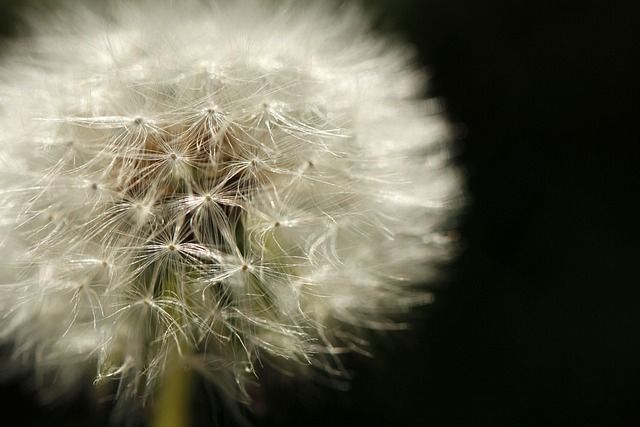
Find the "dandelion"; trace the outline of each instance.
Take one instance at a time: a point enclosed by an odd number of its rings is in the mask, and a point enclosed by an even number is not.
[[[63,16],[33,21],[33,35],[7,47],[0,69],[0,339],[12,345],[12,367],[28,366],[53,397],[75,388],[89,368],[98,383],[114,380],[119,398],[146,402],[178,366],[204,375],[232,397],[247,402],[246,385],[265,363],[296,373],[298,366],[314,365],[332,375],[341,375],[340,353],[362,349],[363,330],[399,328],[394,316],[430,298],[417,284],[432,279],[451,251],[450,217],[460,203],[460,178],[450,161],[451,132],[437,101],[420,99],[425,83],[424,73],[415,67],[412,49],[371,33],[367,20],[358,8],[288,2],[275,6],[256,1],[179,3],[139,2],[110,8],[107,16],[74,7]]]

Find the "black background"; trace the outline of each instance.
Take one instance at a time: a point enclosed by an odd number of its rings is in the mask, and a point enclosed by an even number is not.
[[[459,161],[466,174],[470,203],[461,220],[462,254],[449,268],[451,276],[437,294],[436,303],[415,313],[415,328],[378,342],[375,359],[350,359],[355,376],[347,393],[287,384],[266,378],[265,396],[267,407],[255,423],[259,426],[293,425],[310,426],[382,425],[397,426],[523,426],[588,425],[611,426],[640,425],[640,265],[638,261],[639,173],[638,126],[640,2],[604,1],[423,0],[383,6],[383,27],[404,32],[433,72],[431,94],[445,98],[449,118],[461,128]],[[40,409],[15,384],[1,390],[2,418],[16,417],[21,425],[97,425],[106,413],[81,401],[55,409]],[[205,415],[196,424],[209,425],[213,405],[205,397],[196,400],[196,411]]]

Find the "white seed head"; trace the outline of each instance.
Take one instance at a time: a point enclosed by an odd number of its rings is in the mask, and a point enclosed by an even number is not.
[[[435,102],[421,99],[426,76],[414,67],[412,49],[374,34],[357,8],[343,7],[336,11],[307,2],[270,6],[256,0],[233,2],[136,3],[112,8],[108,17],[73,8],[63,17],[34,21],[33,35],[8,47],[0,68],[0,339],[13,344],[16,365],[26,361],[42,377],[61,371],[55,385],[73,387],[81,365],[97,367],[96,380],[117,379],[120,394],[146,398],[174,360],[206,375],[238,399],[244,398],[244,383],[255,374],[258,359],[295,371],[297,365],[316,365],[329,372],[339,371],[338,353],[361,346],[359,330],[395,328],[394,315],[429,300],[417,284],[430,280],[450,252],[449,221],[460,203],[460,177],[449,161],[450,129]]]

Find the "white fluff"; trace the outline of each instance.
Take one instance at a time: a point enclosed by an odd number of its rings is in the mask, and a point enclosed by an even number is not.
[[[330,8],[305,1],[272,7],[256,0],[204,4],[194,2],[124,4],[113,8],[107,18],[77,8],[57,17],[34,21],[33,36],[13,43],[0,68],[0,339],[13,343],[16,362],[27,361],[43,377],[62,370],[56,385],[73,386],[80,365],[97,366],[97,380],[116,378],[121,394],[143,398],[152,394],[156,383],[175,359],[211,378],[236,398],[242,399],[244,382],[254,375],[258,359],[295,371],[297,365],[314,364],[331,373],[339,373],[338,353],[361,346],[360,328],[395,328],[394,315],[429,299],[416,285],[431,279],[451,251],[447,223],[460,204],[460,176],[449,160],[450,129],[435,103],[421,99],[426,76],[414,67],[411,48],[372,34],[368,20],[355,7]]]

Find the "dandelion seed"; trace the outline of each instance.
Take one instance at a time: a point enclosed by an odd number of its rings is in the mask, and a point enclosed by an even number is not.
[[[314,365],[329,375],[345,375],[339,355],[349,350],[368,355],[365,329],[393,329],[395,314],[431,300],[428,293],[417,285],[434,277],[439,263],[450,256],[456,234],[449,229],[452,216],[461,205],[460,175],[449,159],[451,132],[436,103],[420,99],[426,78],[415,66],[411,49],[373,34],[356,7],[333,11],[325,4],[285,2],[279,6],[257,0],[123,3],[111,10],[109,20],[74,5],[63,24],[51,19],[38,20],[28,41],[15,41],[0,62],[0,340],[14,346],[14,367],[23,366],[41,376],[52,397],[73,389],[82,379],[79,373],[48,384],[45,379],[78,366],[91,366],[98,382],[115,380],[119,399],[147,402],[177,365],[202,373],[237,400],[247,400],[246,383],[259,375],[256,367],[270,360],[294,374],[299,366]]]

